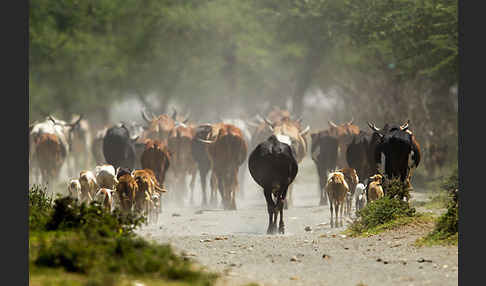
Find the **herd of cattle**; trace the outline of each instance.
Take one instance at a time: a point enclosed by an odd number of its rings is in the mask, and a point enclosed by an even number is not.
[[[421,158],[420,147],[409,127],[409,122],[399,125],[386,125],[381,129],[369,122],[370,131],[361,130],[353,121],[338,125],[329,120],[329,129],[310,133],[311,145],[308,153],[309,125],[302,126],[302,118],[295,119],[289,111],[275,108],[265,116],[256,116],[253,120],[223,119],[217,123],[194,124],[190,122],[188,116],[182,117],[174,110],[172,115],[165,114],[149,116],[145,110],[140,113],[146,124],[142,125],[132,122],[121,122],[98,131],[92,139],[87,119],[80,116],[68,122],[49,116],[42,122],[35,122],[29,125],[29,161],[31,182],[50,183],[57,181],[62,167],[66,164],[69,175],[73,177],[68,184],[69,193],[82,201],[98,200],[111,211],[117,205],[123,211],[142,211],[155,221],[161,210],[161,195],[166,192],[167,200],[181,204],[186,196],[194,205],[194,189],[196,177],[199,170],[202,193],[202,207],[217,207],[219,196],[224,210],[236,210],[237,196],[244,196],[244,180],[247,169],[255,182],[263,188],[269,215],[268,233],[276,233],[278,213],[280,217],[278,231],[284,234],[283,210],[292,205],[292,186],[300,164],[309,152],[317,168],[320,190],[320,205],[330,205],[332,226],[342,225],[342,213],[350,214],[353,198],[356,210],[363,207],[365,203],[383,196],[382,184],[384,177],[399,177],[401,181],[410,185],[411,168],[418,166]],[[210,173],[210,194],[207,194],[207,178]],[[189,187],[185,182],[190,175]]]

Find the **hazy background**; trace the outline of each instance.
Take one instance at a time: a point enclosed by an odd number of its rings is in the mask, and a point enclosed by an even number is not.
[[[399,0],[385,1],[363,0],[298,1],[282,0],[194,0],[188,1],[128,0],[124,1],[108,0],[60,1],[37,0],[29,2],[29,107],[30,123],[51,113],[68,121],[73,114],[84,114],[91,124],[93,133],[104,126],[123,120],[142,121],[140,110],[146,105],[156,114],[171,112],[174,106],[183,114],[190,112],[192,123],[217,122],[220,116],[250,118],[258,113],[266,114],[273,105],[289,109],[297,118],[300,114],[313,131],[327,129],[329,119],[339,124],[352,119],[361,129],[369,130],[365,122],[371,121],[381,128],[386,123],[402,123],[410,119],[410,126],[422,147],[425,162],[429,143],[448,144],[448,165],[457,165],[457,104],[458,62],[457,1],[433,0]]]

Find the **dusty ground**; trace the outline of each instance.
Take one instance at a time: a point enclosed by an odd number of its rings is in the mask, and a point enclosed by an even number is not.
[[[255,282],[261,285],[430,285],[458,285],[458,247],[432,247],[418,248],[411,245],[417,239],[431,230],[432,225],[412,228],[409,227],[367,238],[354,238],[344,237],[341,233],[346,227],[331,229],[329,225],[330,214],[327,206],[318,206],[317,180],[312,162],[306,159],[298,175],[294,190],[294,206],[285,212],[286,235],[266,235],[267,224],[268,220],[264,198],[258,186],[249,179],[245,187],[245,198],[237,201],[238,211],[224,211],[220,209],[202,210],[198,207],[185,207],[165,206],[158,225],[147,226],[139,231],[145,237],[163,243],[170,243],[173,247],[211,270],[223,274],[218,285],[243,285],[250,282]],[[429,195],[416,192],[413,199],[426,200]],[[198,187],[196,201],[200,202]],[[312,231],[304,230],[308,225]],[[417,211],[429,211],[421,208]],[[442,211],[432,211],[437,214]]]

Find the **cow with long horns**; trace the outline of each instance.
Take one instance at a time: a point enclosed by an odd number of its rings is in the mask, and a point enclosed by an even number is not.
[[[212,164],[212,179],[211,177],[212,193],[217,188],[219,191],[222,198],[223,209],[236,210],[236,193],[239,188],[238,179],[238,170],[245,160],[247,155],[247,144],[240,129],[234,125],[221,123],[219,126],[216,138],[212,140],[197,139],[201,142],[208,143],[208,151]]]
[[[372,123],[368,123],[369,127],[373,130],[375,136],[379,137],[379,141],[374,149],[375,164],[381,164],[381,154],[383,154],[385,158],[385,173],[388,178],[399,177],[402,182],[406,182],[410,186],[409,177],[410,179],[410,168],[419,166],[421,155],[420,146],[416,140],[414,134],[409,129],[409,119],[405,124],[398,126],[389,126],[387,123],[384,128],[380,130]],[[409,165],[410,155],[413,163]]]
[[[349,167],[347,163],[346,156],[346,152],[348,145],[353,141],[354,135],[358,135],[360,130],[358,126],[353,124],[354,118],[350,121],[339,125],[329,120],[329,132],[330,136],[332,136],[337,139],[338,143],[337,166],[341,168]]]

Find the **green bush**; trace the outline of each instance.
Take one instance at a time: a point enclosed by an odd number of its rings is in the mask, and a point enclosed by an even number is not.
[[[449,194],[449,202],[446,213],[440,216],[434,229],[424,240],[431,242],[436,242],[440,243],[442,240],[448,244],[457,244],[458,234],[458,223],[459,219],[458,204],[459,197],[458,172],[456,168],[452,173],[444,182],[442,186]]]
[[[357,212],[357,219],[350,225],[350,230],[355,233],[362,233],[399,218],[404,217],[413,217],[415,214],[415,209],[409,207],[408,203],[397,199],[385,196],[385,197],[367,204],[364,208]]]
[[[382,185],[385,196],[386,196],[390,198],[395,198],[401,200],[405,198],[408,202],[410,198],[410,192],[411,188],[410,187],[406,182],[402,182],[399,178],[393,177],[394,178],[389,178],[386,176],[384,176],[383,184]]]
[[[53,199],[52,197],[48,195],[46,186],[42,187],[41,185],[33,185],[29,190],[28,196],[29,202],[29,230],[34,231],[39,230],[43,230],[46,224],[49,219],[50,213],[52,209]]]
[[[137,236],[133,231],[145,222],[145,218],[139,215],[123,214],[117,209],[111,213],[106,210],[97,202],[79,204],[77,200],[69,197],[59,197],[54,200],[47,195],[45,188],[35,186],[29,190],[29,226],[31,231],[29,235],[29,264],[32,269],[62,269],[69,272],[83,274],[92,277],[100,277],[123,274],[135,276],[160,278],[175,281],[184,281],[194,285],[212,285],[218,275],[194,270],[191,262],[174,254],[169,245],[160,245],[149,242]]]
[[[52,215],[46,225],[46,230],[65,230],[78,229],[84,232],[90,237],[96,236],[109,237],[116,237],[120,235],[125,235],[132,234],[134,229],[141,225],[145,221],[145,217],[131,213],[125,214],[116,209],[111,213],[105,210],[102,205],[97,202],[92,202],[88,205],[84,203],[79,204],[76,199],[68,197],[63,197],[55,200]]]

